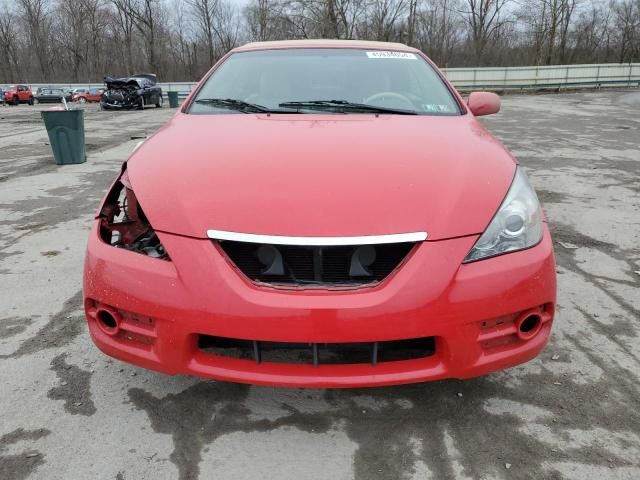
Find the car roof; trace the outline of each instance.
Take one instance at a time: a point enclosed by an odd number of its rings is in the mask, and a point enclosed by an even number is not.
[[[255,42],[246,44],[233,50],[234,52],[258,50],[298,48],[349,48],[379,50],[406,51],[409,52],[416,52],[419,50],[400,43],[356,40],[342,40],[316,39],[314,40],[294,40]]]

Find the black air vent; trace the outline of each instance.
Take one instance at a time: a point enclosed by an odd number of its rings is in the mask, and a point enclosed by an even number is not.
[[[230,241],[218,241],[220,246],[234,264],[251,280],[264,283],[298,285],[362,285],[381,281],[391,273],[404,259],[415,244],[411,242],[403,243],[350,246],[306,246],[272,245]]]
[[[428,337],[387,341],[347,343],[307,343],[269,342],[221,337],[206,335],[198,335],[198,348],[205,353],[231,358],[253,360],[257,363],[279,363],[324,365],[364,364],[369,363],[374,366],[379,363],[420,359],[434,355],[436,348],[435,337]]]

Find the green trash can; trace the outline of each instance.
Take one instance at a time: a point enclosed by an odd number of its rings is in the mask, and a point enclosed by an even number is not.
[[[55,163],[59,165],[84,163],[86,160],[85,143],[84,122],[84,110],[49,110],[40,112],[46,127],[54,157]]]
[[[169,91],[168,94],[169,101],[169,105],[171,108],[175,108],[179,106],[178,99],[178,92],[173,91]]]

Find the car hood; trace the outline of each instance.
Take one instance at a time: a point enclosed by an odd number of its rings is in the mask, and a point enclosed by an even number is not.
[[[129,178],[145,213],[156,230],[205,239],[208,229],[268,235],[301,236],[361,236],[427,231],[429,241],[480,233],[485,229],[506,194],[515,173],[515,161],[472,115],[454,116],[239,114],[201,115],[179,113],[135,151],[128,163]]]

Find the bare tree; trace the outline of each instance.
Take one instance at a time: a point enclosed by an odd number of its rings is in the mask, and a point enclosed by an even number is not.
[[[562,6],[560,20],[559,22],[560,32],[558,59],[558,63],[565,63],[567,60],[567,45],[571,31],[572,22],[576,8],[578,5],[578,0],[562,0]]]
[[[409,3],[409,0],[373,0],[371,15],[372,32],[377,40],[388,41],[394,40],[394,33],[396,33],[399,19],[406,15]]]
[[[240,12],[231,0],[0,0],[0,82],[28,81],[37,82],[96,81],[107,75],[124,75],[148,70],[167,80],[195,80],[228,51],[243,42],[303,38],[334,38],[400,41],[420,48],[442,66],[520,65],[586,62],[640,62],[640,0],[549,0],[251,0]]]
[[[341,31],[341,36],[340,38],[351,39],[357,38],[362,24],[366,23],[366,18],[370,5],[369,0],[336,0],[336,6],[338,14]]]
[[[86,63],[88,75],[88,78],[95,81],[103,78],[104,74],[102,65],[105,59],[105,47],[106,39],[110,25],[109,24],[110,15],[107,7],[106,0],[77,0],[77,4],[81,5],[84,13],[84,19],[85,27],[89,33],[87,41],[87,59]]]
[[[13,11],[9,8],[8,4],[0,6],[3,13],[0,17],[0,62],[7,67],[0,70],[0,81],[13,81],[17,78],[21,78],[21,71],[18,53],[19,43],[17,21],[17,17]]]
[[[244,14],[245,20],[248,28],[247,35],[248,39],[255,41],[263,41],[289,38],[293,21],[283,13],[284,5],[276,0],[253,0],[245,7]]]
[[[615,25],[620,32],[618,62],[629,62],[640,55],[640,0],[623,0],[614,5]]]
[[[68,65],[72,74],[72,80],[78,82],[82,78],[86,78],[87,74],[87,66],[90,49],[90,38],[95,34],[89,30],[86,18],[89,12],[87,10],[88,4],[83,1],[76,2],[76,0],[59,0],[55,25],[56,33],[55,37],[58,44],[59,51],[63,57],[63,63]]]
[[[568,56],[567,61],[583,63],[587,63],[599,61],[604,61],[610,58],[612,53],[613,43],[615,36],[611,20],[612,15],[610,9],[604,8],[598,4],[592,4],[588,10],[582,12],[572,30],[574,44],[570,56]]]
[[[216,33],[215,29],[216,19],[219,9],[219,4],[218,0],[187,0],[187,4],[191,7],[191,12],[198,29],[205,40],[208,54],[209,63],[213,64],[216,57],[215,41]]]
[[[117,9],[129,17],[131,21],[142,37],[145,45],[145,52],[148,64],[151,69],[156,72],[160,70],[160,63],[157,51],[158,47],[157,42],[159,35],[162,14],[159,0],[111,0]]]
[[[465,6],[462,12],[469,28],[469,36],[475,59],[482,66],[485,62],[485,54],[488,44],[499,34],[499,30],[505,25],[505,19],[503,13],[510,0],[465,0]]]
[[[417,46],[431,57],[439,65],[446,66],[450,64],[453,58],[454,50],[459,47],[464,29],[460,18],[454,14],[456,7],[456,0],[432,0],[418,13],[417,30]]]
[[[217,49],[215,53],[215,60],[221,57],[229,51],[237,46],[240,36],[240,24],[237,9],[231,3],[221,2],[219,6],[218,14],[215,19],[214,26],[214,31],[216,35],[217,43]]]
[[[128,12],[128,0],[113,2],[115,9],[114,20],[115,40],[120,39],[118,47],[113,49],[114,54],[121,53],[126,71],[130,72],[133,70],[134,62],[133,46],[134,38],[134,22],[133,18]]]
[[[20,0],[20,4],[23,12],[23,18],[29,33],[30,46],[38,60],[38,64],[41,75],[45,78],[50,75],[50,61],[49,50],[51,35],[51,21],[49,9],[49,2],[46,0]]]

